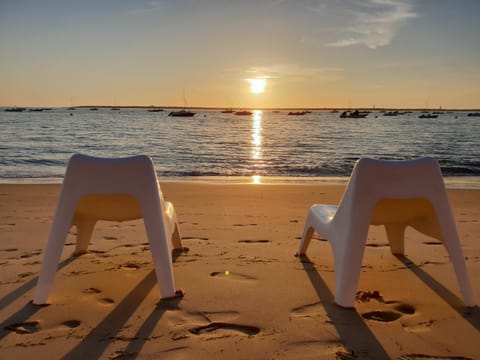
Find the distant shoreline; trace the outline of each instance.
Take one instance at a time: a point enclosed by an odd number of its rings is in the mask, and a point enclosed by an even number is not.
[[[443,111],[448,112],[465,111],[469,111],[473,112],[480,111],[480,106],[475,108],[427,108],[389,107],[275,107],[220,107],[198,106],[189,106],[188,109],[203,110],[223,110],[227,108],[234,110],[246,110],[283,111],[307,110],[312,111],[331,111],[335,110],[340,111],[348,111],[353,109],[365,111],[410,111],[414,112],[423,111]],[[2,110],[6,108],[25,108],[29,109],[33,108],[64,109],[87,109],[91,108],[106,109],[116,108],[121,109],[182,109],[186,107],[182,106],[160,105],[145,105],[139,106],[131,105],[86,105],[64,106],[34,106],[2,105],[0,107]]]

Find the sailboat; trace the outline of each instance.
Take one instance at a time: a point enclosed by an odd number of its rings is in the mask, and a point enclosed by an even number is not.
[[[195,112],[188,110],[186,110],[186,100],[185,93],[184,91],[183,100],[184,104],[184,108],[182,110],[178,110],[172,111],[168,114],[168,116],[177,117],[193,117],[195,114]]]
[[[232,107],[228,105],[225,109],[221,111],[221,113],[225,113],[227,114],[231,113],[235,113],[235,109],[234,111]],[[231,101],[227,100],[227,104],[231,103],[229,102]]]
[[[425,110],[422,114],[417,117],[420,118],[425,118],[429,119],[433,118],[437,118],[438,116],[437,114],[433,114],[428,111],[428,101],[427,101]]]

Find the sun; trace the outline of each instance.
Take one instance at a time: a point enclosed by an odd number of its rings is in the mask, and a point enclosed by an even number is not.
[[[262,78],[255,78],[251,79],[247,79],[250,85],[250,92],[253,94],[260,94],[264,92],[266,84],[266,79]]]

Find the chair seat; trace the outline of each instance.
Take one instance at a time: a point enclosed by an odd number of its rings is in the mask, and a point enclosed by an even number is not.
[[[141,208],[137,200],[132,195],[124,194],[90,194],[82,197],[79,201],[75,211],[75,216],[86,216],[100,220],[115,221],[120,221],[133,220],[142,218]]]
[[[383,199],[377,202],[373,211],[370,223],[372,225],[382,225],[390,223],[414,223],[419,219],[426,218],[431,219],[435,218],[435,212],[430,202],[424,198],[410,198],[406,199]]]

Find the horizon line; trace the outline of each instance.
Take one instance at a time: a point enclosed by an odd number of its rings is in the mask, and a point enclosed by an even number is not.
[[[450,108],[404,107],[324,107],[245,107],[203,106],[191,106],[187,107],[183,106],[159,105],[80,105],[58,106],[18,106],[0,105],[0,108],[14,108],[37,109],[47,109],[92,108],[114,108],[125,109],[129,108],[134,109],[186,109],[184,108],[203,110],[223,110],[227,109],[236,110],[277,110],[281,111],[292,110],[311,110],[315,111],[336,110],[342,110],[346,111],[353,110],[365,110],[372,111],[379,110],[383,111],[388,110],[426,111],[480,111],[480,107]]]

